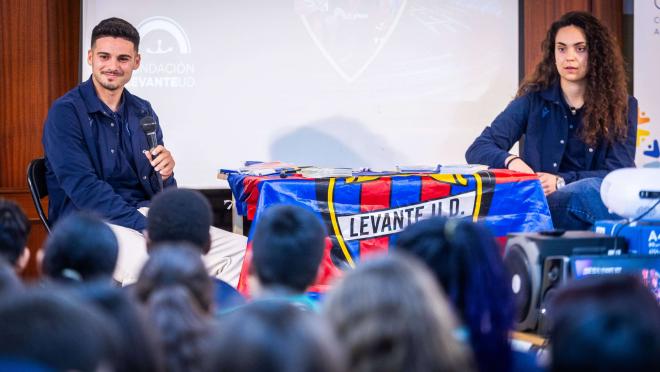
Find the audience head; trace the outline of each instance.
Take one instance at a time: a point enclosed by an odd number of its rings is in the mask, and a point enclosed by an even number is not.
[[[30,226],[29,222],[26,216],[17,204],[12,201],[0,198],[0,257],[3,258],[18,271],[21,271],[27,264],[29,257],[29,251],[26,247]]]
[[[512,294],[507,284],[506,269],[499,253],[499,246],[488,229],[483,226],[470,221],[440,217],[436,217],[413,224],[400,234],[396,244],[400,250],[410,253],[420,259],[430,268],[441,287],[445,290],[467,329],[476,360],[481,370],[509,370],[511,366],[511,348],[509,342],[509,332],[513,323],[514,309]]]
[[[209,370],[218,371],[247,372],[255,371],[266,372],[339,372],[345,370],[343,356],[331,330],[319,316],[312,312],[304,310],[286,301],[274,300],[262,300],[247,305],[234,311],[221,320],[218,333],[215,337],[208,354],[211,358]]]
[[[549,312],[552,322],[550,338],[551,371],[571,372],[576,371],[660,371],[660,306],[650,291],[635,278],[623,275],[591,277],[571,282],[559,292],[552,302]]]
[[[147,243],[150,250],[156,244],[167,242],[185,242],[193,245],[201,249],[203,254],[209,251],[211,243],[209,229],[212,223],[212,209],[207,199],[198,191],[186,189],[170,188],[156,195],[151,202],[147,222]]]
[[[400,234],[396,243],[398,248],[419,258],[430,268],[439,284],[448,295],[469,333],[471,346],[475,354],[475,358],[481,370],[508,370],[512,364],[509,334],[513,322],[514,308],[511,290],[507,283],[506,269],[499,253],[499,247],[487,228],[469,221],[436,217],[413,224]]]
[[[284,289],[296,292],[304,292],[306,288],[314,282],[324,253],[326,232],[318,216],[310,211],[298,206],[288,205],[276,205],[266,210],[257,224],[252,241],[253,256],[251,270],[256,277],[261,287],[275,289]]]
[[[209,323],[212,318],[212,282],[206,270],[198,249],[180,243],[175,245],[166,245],[154,250],[142,270],[134,288],[137,299],[146,305],[149,321],[157,330],[161,349],[165,358],[165,364],[168,371],[198,370],[203,362],[203,346],[208,335]]]
[[[334,329],[340,342],[347,350],[349,371],[473,371],[473,361],[468,347],[458,340],[456,332],[457,323],[443,292],[425,267],[413,258],[393,253],[387,256],[376,258],[361,263],[340,280],[325,299],[324,312]]]
[[[212,282],[207,272],[204,264],[196,248],[188,244],[182,243],[165,243],[152,253],[142,269],[135,287],[135,290],[139,300],[146,303],[154,300],[154,296],[161,298],[162,294],[168,294],[187,293],[195,307],[200,313],[210,313],[212,309]],[[177,290],[184,289],[183,293]]]
[[[23,361],[36,364],[58,371],[83,371],[114,370],[118,343],[118,339],[114,329],[108,325],[107,319],[96,310],[70,296],[65,296],[60,292],[33,290],[24,292],[0,299],[0,360],[8,360]]]
[[[57,222],[45,245],[42,266],[42,272],[52,279],[68,282],[76,282],[100,279],[106,279],[110,280],[114,271],[118,256],[118,242],[110,227],[100,219],[90,214],[80,213],[74,213]]]
[[[91,48],[94,48],[96,40],[103,37],[109,37],[120,38],[133,42],[136,53],[139,49],[140,35],[133,25],[122,19],[113,17],[102,20],[99,24],[94,27],[92,31],[91,44]]]
[[[148,324],[147,319],[141,308],[137,304],[126,289],[120,288],[104,281],[88,282],[84,285],[75,287],[76,295],[84,302],[89,304],[102,313],[111,321],[112,327],[118,330],[120,345],[119,356],[115,362],[116,370],[121,371],[147,372],[163,370],[162,357],[155,334]]]

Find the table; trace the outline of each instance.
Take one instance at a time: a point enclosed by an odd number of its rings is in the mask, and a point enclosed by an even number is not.
[[[300,205],[316,213],[325,225],[329,235],[327,252],[318,282],[311,290],[324,291],[331,280],[347,268],[353,267],[361,258],[384,252],[396,243],[397,234],[411,223],[437,215],[471,219],[485,224],[496,237],[505,237],[509,233],[548,230],[553,228],[547,202],[538,178],[532,174],[524,174],[506,170],[490,170],[469,174],[403,174],[371,175],[342,178],[308,179],[297,176],[282,178],[278,176],[256,177],[230,173],[228,179],[235,201],[235,208],[237,212],[257,224],[261,213],[271,205],[282,203]],[[250,260],[250,244],[243,269],[245,274]],[[247,278],[242,274],[239,289],[246,289]]]

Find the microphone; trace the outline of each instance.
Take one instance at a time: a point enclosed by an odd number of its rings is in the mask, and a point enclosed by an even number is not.
[[[157,139],[156,134],[157,124],[152,116],[144,116],[140,121],[140,125],[147,138],[148,143],[151,151],[157,146]]]
[[[157,124],[153,117],[149,116],[144,116],[140,121],[140,125],[147,138],[148,144],[150,148],[149,151],[151,152],[157,145],[157,138],[156,134]],[[163,191],[163,181],[160,172],[156,172],[158,180],[160,190]]]

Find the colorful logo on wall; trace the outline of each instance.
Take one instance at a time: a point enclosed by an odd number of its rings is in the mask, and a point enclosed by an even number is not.
[[[652,132],[650,128],[651,118],[644,112],[640,111],[638,117],[637,146],[645,149],[642,153],[645,159],[638,159],[641,164],[651,161],[658,161],[660,158],[660,144],[657,136],[652,136]]]

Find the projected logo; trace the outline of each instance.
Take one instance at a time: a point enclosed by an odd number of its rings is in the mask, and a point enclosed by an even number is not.
[[[162,16],[155,16],[143,20],[137,27],[141,37],[141,49],[143,56],[142,65],[136,73],[129,86],[144,88],[190,88],[195,86],[195,67],[192,62],[191,43],[184,29],[173,19]]]
[[[406,6],[407,0],[374,1],[370,0],[341,0],[337,1],[323,0],[296,0],[295,7],[308,33],[325,58],[340,76],[346,81],[351,83],[358,79],[375,59],[386,44],[396,27]]]

